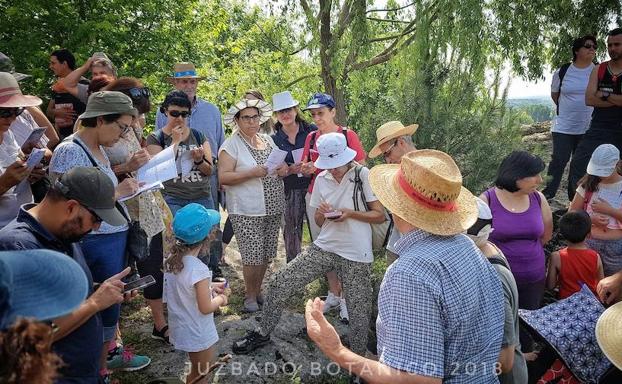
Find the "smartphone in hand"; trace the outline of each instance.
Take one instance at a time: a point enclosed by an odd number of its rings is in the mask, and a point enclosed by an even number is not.
[[[151,285],[155,284],[156,282],[152,275],[148,275],[146,276],[141,278],[130,282],[125,285],[122,292],[127,293],[133,290],[142,289]]]

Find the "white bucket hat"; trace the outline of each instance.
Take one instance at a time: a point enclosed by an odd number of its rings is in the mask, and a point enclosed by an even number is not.
[[[286,109],[294,107],[299,105],[298,101],[294,99],[289,91],[285,91],[283,92],[277,93],[273,95],[272,99],[273,111],[276,112]]]
[[[357,152],[347,146],[347,143],[345,137],[342,133],[332,132],[333,133],[322,134],[317,141],[317,148],[319,155],[318,159],[313,163],[316,168],[327,170],[336,168],[347,164],[353,160],[356,156]]]
[[[591,157],[587,167],[587,174],[602,177],[607,177],[611,175],[615,172],[616,166],[620,158],[620,152],[613,144],[602,144],[595,149]]]

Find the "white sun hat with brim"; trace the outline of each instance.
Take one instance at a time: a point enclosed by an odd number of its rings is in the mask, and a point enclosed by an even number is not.
[[[414,150],[403,156],[400,164],[389,164],[377,165],[370,170],[369,177],[370,185],[374,193],[383,205],[391,212],[416,227],[433,234],[448,236],[463,233],[475,223],[478,217],[478,208],[474,195],[462,186],[462,175],[454,160],[446,153],[435,150]]]
[[[598,344],[605,355],[616,367],[622,370],[622,301],[605,310],[599,318],[597,322],[595,331]]]
[[[299,101],[295,100],[289,91],[286,91],[274,94],[272,98],[272,103],[274,112],[277,112],[286,109],[294,107],[299,105]]]
[[[345,137],[342,133],[332,132],[333,133],[322,134],[317,141],[317,150],[319,155],[318,159],[314,162],[314,166],[319,169],[329,170],[345,165],[352,161],[356,157],[357,153],[356,151],[348,147]]]
[[[39,97],[27,95],[23,95],[16,79],[11,73],[5,72],[0,72],[0,108],[9,108],[32,107],[42,104],[42,101]]]
[[[224,121],[226,125],[232,126],[236,125],[234,117],[242,110],[248,108],[257,108],[259,112],[260,118],[260,124],[264,123],[270,119],[272,115],[272,107],[266,102],[262,100],[256,99],[251,100],[247,99],[242,99],[234,104],[227,112],[224,117]]]

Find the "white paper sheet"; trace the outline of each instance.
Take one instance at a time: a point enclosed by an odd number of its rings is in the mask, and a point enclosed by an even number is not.
[[[302,162],[302,158],[304,150],[304,148],[299,148],[301,149],[297,149],[290,151],[292,152],[292,156],[295,164],[298,164]],[[303,174],[299,173],[296,175],[299,177],[303,177]]]
[[[139,182],[151,185],[157,182],[164,182],[177,177],[177,169],[175,161],[174,147],[170,146],[160,152],[151,158],[148,163],[147,163],[137,170],[137,178]]]
[[[284,151],[277,148],[273,148],[265,164],[264,164],[268,169],[268,173],[274,173],[278,167],[282,165],[288,153],[287,151]]]
[[[33,169],[36,165],[40,163],[43,158],[45,153],[45,149],[39,148],[33,148],[31,152],[26,161],[26,164],[29,169]]]
[[[192,157],[192,152],[189,150],[182,152],[179,158],[180,163],[180,167],[179,172],[180,170],[181,175],[185,176],[189,174],[190,174],[191,171],[194,165],[194,161]]]
[[[144,192],[159,189],[163,189],[164,187],[162,183],[160,182],[154,182],[156,183],[149,184],[145,184],[138,189],[134,194],[128,196],[120,197],[117,201],[122,202],[132,198]]]

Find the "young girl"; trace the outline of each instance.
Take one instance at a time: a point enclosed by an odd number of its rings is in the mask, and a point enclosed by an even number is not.
[[[220,222],[220,216],[217,211],[208,209],[197,203],[191,203],[178,210],[173,221],[173,231],[176,239],[170,255],[165,261],[165,296],[168,308],[170,340],[176,349],[188,352],[191,363],[191,369],[186,379],[186,383],[191,383],[202,374],[207,373],[216,355],[215,345],[219,339],[213,318],[213,314],[219,307],[226,306],[228,301],[224,289],[224,283],[211,283],[212,273],[207,266],[197,258],[199,254],[209,248],[210,244],[216,237],[212,229],[214,225]]]
[[[590,216],[592,223],[590,237],[586,242],[587,246],[597,252],[601,258],[605,277],[622,270],[622,176],[616,171],[620,158],[620,152],[616,147],[610,144],[603,144],[596,148],[587,167],[587,174],[579,181],[577,191],[570,206],[570,211],[585,210]]]

